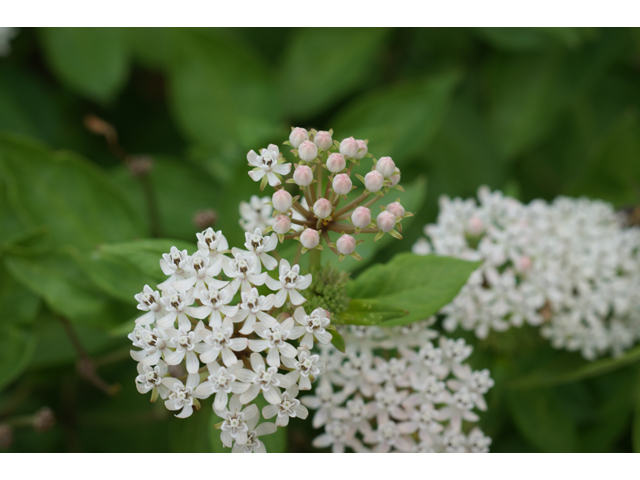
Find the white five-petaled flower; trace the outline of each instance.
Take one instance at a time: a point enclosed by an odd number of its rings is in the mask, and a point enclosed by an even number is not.
[[[269,197],[265,197],[261,198],[255,195],[252,195],[249,202],[240,201],[239,210],[241,218],[238,222],[245,232],[253,232],[256,228],[260,228],[262,232],[274,224],[274,220],[272,216],[273,207],[268,203],[272,199]]]
[[[139,310],[148,312],[136,319],[136,324],[143,325],[148,325],[156,321],[164,316],[164,314],[160,300],[160,293],[151,289],[149,285],[145,285],[143,291],[143,292],[136,294],[134,298],[139,302],[137,307]]]
[[[240,444],[244,444],[247,440],[248,427],[247,422],[256,417],[260,418],[258,407],[254,404],[250,405],[242,411],[242,405],[239,395],[234,394],[231,398],[227,409],[214,411],[218,416],[223,419],[221,426],[222,433],[221,440],[226,447],[231,448],[234,440]]]
[[[189,374],[187,378],[186,385],[176,378],[169,377],[162,380],[163,385],[167,387],[170,391],[168,398],[165,402],[166,408],[173,411],[180,410],[182,411],[175,416],[179,418],[187,418],[192,414],[194,402],[194,390],[199,383],[200,379],[199,374]]]
[[[189,315],[199,319],[206,317],[208,311],[203,307],[190,307],[194,302],[194,293],[192,290],[184,291],[178,291],[170,287],[163,291],[163,296],[160,300],[167,314],[156,322],[159,328],[166,329],[172,328],[177,318],[179,329],[187,331],[191,330],[191,322],[187,316]]]
[[[262,411],[263,416],[266,420],[277,415],[276,425],[282,427],[287,426],[290,418],[296,418],[306,419],[308,415],[308,410],[300,404],[300,401],[296,398],[298,394],[298,386],[294,384],[288,388],[283,393],[280,403],[276,404],[272,404],[264,407]]]
[[[316,309],[308,316],[303,307],[298,307],[294,313],[294,318],[301,326],[293,327],[291,337],[296,338],[303,336],[299,346],[309,349],[313,348],[313,336],[322,344],[326,344],[331,343],[332,335],[324,329],[329,325],[330,321],[325,310],[321,308]]]
[[[312,281],[312,274],[300,275],[300,269],[299,265],[290,266],[289,262],[285,259],[281,259],[279,269],[279,281],[269,277],[266,278],[266,284],[271,290],[276,291],[275,296],[275,302],[274,306],[279,308],[283,305],[288,297],[293,305],[300,305],[307,300],[298,291],[308,289]]]
[[[200,355],[200,360],[204,363],[208,364],[214,361],[221,355],[223,363],[229,368],[237,363],[237,358],[233,351],[243,351],[247,346],[248,342],[246,338],[242,337],[233,338],[234,330],[232,322],[229,317],[222,320],[213,321],[211,325],[211,330],[205,328],[201,321],[196,327],[195,331],[196,339],[203,342],[196,345],[196,350]]]
[[[339,419],[335,419],[326,425],[325,432],[314,439],[312,445],[316,448],[325,448],[331,446],[333,453],[343,453],[346,445],[349,445],[353,442],[356,429],[355,425],[346,423]]]
[[[270,144],[267,149],[262,149],[259,156],[253,149],[247,154],[247,158],[249,165],[255,167],[252,171],[248,172],[250,177],[255,181],[260,181],[266,175],[270,186],[274,187],[281,184],[281,175],[288,175],[291,169],[291,164],[287,163],[283,163],[285,159],[281,159],[279,149],[276,145]]]
[[[139,363],[137,367],[138,375],[135,380],[136,382],[136,387],[139,393],[144,394],[154,389],[157,389],[159,396],[164,399],[168,397],[169,391],[162,383],[162,381],[168,370],[165,361],[160,360],[155,367]]]
[[[312,354],[306,349],[300,348],[297,357],[298,359],[284,356],[282,360],[285,366],[293,370],[285,376],[291,384],[298,383],[300,390],[311,390],[311,381],[310,377],[316,377],[325,371],[325,362],[320,362],[320,356],[316,354]]]
[[[188,278],[174,282],[171,286],[177,290],[187,290],[193,287],[197,293],[198,292],[211,286],[217,289],[225,287],[229,282],[213,278],[221,272],[222,265],[219,261],[212,264],[210,257],[199,250],[192,256],[188,257],[187,263],[183,269]]]
[[[262,424],[256,426],[260,416],[258,415],[246,421],[248,429],[246,436],[246,440],[242,443],[237,439],[232,449],[232,453],[266,453],[266,449],[262,441],[259,440],[259,437],[274,433],[277,429],[275,424],[268,422],[260,423]]]
[[[262,263],[267,270],[272,270],[277,267],[277,260],[267,253],[274,250],[278,243],[278,239],[277,235],[273,234],[269,236],[263,236],[260,228],[256,228],[253,233],[249,232],[245,232],[245,241],[244,246],[246,247],[247,251],[255,255]],[[240,249],[234,248],[232,250],[233,254],[240,253],[247,253]]]
[[[284,357],[294,358],[297,354],[297,349],[287,342],[290,337],[294,323],[293,318],[289,317],[281,323],[274,323],[269,326],[261,322],[255,325],[254,330],[256,334],[262,338],[262,340],[249,340],[249,348],[254,352],[260,352],[268,349],[267,364],[273,367],[280,367],[280,354]]]
[[[227,240],[220,230],[216,232],[210,227],[200,233],[196,233],[198,250],[210,258],[213,265],[219,262],[224,262],[229,259],[224,254],[229,251],[229,245]]]
[[[244,322],[243,327],[238,331],[242,334],[250,334],[254,329],[254,325],[257,318],[268,327],[277,323],[275,319],[267,313],[273,307],[275,295],[271,294],[267,296],[259,295],[257,289],[253,288],[247,291],[242,291],[241,296],[242,300],[239,311],[232,317],[227,317],[234,323]]]
[[[169,337],[164,330],[136,325],[134,331],[129,334],[128,338],[132,340],[133,346],[143,349],[138,351],[134,350],[130,351],[131,357],[144,365],[157,365],[163,355],[167,356],[172,353],[168,346]]]
[[[259,286],[263,285],[268,274],[267,272],[261,272],[261,266],[260,261],[253,253],[236,253],[233,258],[225,265],[223,265],[224,272],[227,277],[233,278],[233,280],[227,287],[234,296],[241,286],[243,291],[250,290],[252,286]]]
[[[193,374],[197,373],[199,368],[199,361],[195,352],[196,346],[199,341],[196,335],[195,331],[188,331],[182,329],[178,330],[172,328],[165,330],[170,338],[169,345],[176,350],[169,355],[165,355],[165,362],[169,365],[178,365],[186,357],[186,366],[188,373]]]
[[[262,356],[257,353],[252,353],[250,357],[251,365],[253,370],[252,374],[251,385],[248,390],[243,393],[240,397],[241,403],[245,404],[251,401],[262,391],[264,397],[269,403],[276,404],[280,402],[281,396],[280,386],[287,387],[289,384],[283,375],[278,373],[278,369],[274,367],[265,368],[265,364]]]
[[[223,367],[216,362],[207,363],[209,374],[206,381],[200,384],[195,390],[195,395],[199,398],[207,398],[215,393],[215,397],[213,407],[214,411],[223,411],[226,407],[229,393],[239,394],[244,392],[249,388],[249,384],[244,382],[249,382],[251,379],[250,371],[242,368],[242,364],[239,363],[229,368]]]
[[[222,318],[221,314],[228,316],[232,316],[238,313],[238,306],[229,306],[234,294],[227,288],[219,290],[212,285],[211,284],[207,290],[201,290],[198,294],[198,298],[202,304],[203,308],[207,308],[207,314],[209,317],[209,325],[212,326],[221,322]]]
[[[175,246],[171,246],[170,253],[163,254],[160,263],[160,267],[165,275],[169,276],[169,278],[157,286],[162,290],[171,287],[172,283],[178,280],[184,279],[186,275],[184,268],[187,264],[188,255],[187,250],[180,251]]]

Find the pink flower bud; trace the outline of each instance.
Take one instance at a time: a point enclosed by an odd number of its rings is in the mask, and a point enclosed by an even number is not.
[[[400,218],[404,217],[405,213],[405,210],[403,206],[398,202],[394,202],[387,205],[386,210],[392,213],[395,217]]]
[[[276,211],[284,213],[289,211],[292,206],[292,197],[285,189],[281,189],[272,194],[272,204]]]
[[[366,228],[371,222],[371,213],[370,209],[366,207],[361,206],[356,208],[353,212],[351,216],[351,220],[354,226],[358,228]]]
[[[344,195],[348,194],[351,190],[353,185],[350,177],[346,174],[338,174],[333,180],[333,190],[339,195]]]
[[[286,215],[279,214],[275,217],[273,227],[274,232],[278,234],[284,234],[288,233],[291,229],[291,222],[290,218]]]
[[[332,145],[332,137],[330,133],[326,131],[318,131],[314,138],[314,142],[318,148],[321,148],[325,150],[329,149]]]
[[[378,161],[375,168],[386,178],[389,178],[394,175],[396,167],[394,162],[391,157],[381,157]]]
[[[469,219],[468,224],[468,229],[469,233],[475,236],[479,235],[483,232],[484,228],[484,223],[481,218],[475,215]]]
[[[337,240],[336,245],[338,252],[344,255],[348,255],[352,254],[355,250],[356,246],[356,241],[354,237],[350,235],[344,234]]]
[[[304,141],[308,140],[308,133],[306,129],[297,127],[292,130],[292,131],[289,137],[289,140],[293,148],[298,148]]]
[[[354,158],[358,159],[362,159],[367,153],[368,152],[368,148],[366,142],[363,140],[357,140],[358,146],[359,149]]]
[[[328,199],[324,198],[320,198],[314,203],[313,208],[313,212],[315,216],[321,219],[324,219],[330,216],[332,209],[332,204]]]
[[[395,215],[388,211],[382,211],[377,217],[376,221],[378,228],[384,232],[389,232],[394,228],[396,223],[396,219]]]
[[[370,192],[374,193],[380,190],[384,183],[384,178],[382,174],[376,170],[373,170],[366,174],[365,179],[365,188]]]
[[[530,269],[532,265],[532,261],[530,257],[526,256],[521,256],[517,261],[517,269],[522,272],[524,272]]]
[[[309,162],[313,160],[317,157],[317,146],[312,141],[306,140],[300,144],[298,148],[298,152],[300,159]]]
[[[399,173],[391,176],[390,179],[392,186],[394,186],[398,184],[401,178],[401,176]]]
[[[359,148],[358,142],[352,136],[343,140],[340,144],[339,150],[341,154],[342,154],[346,157],[355,158]]]
[[[338,153],[333,153],[328,157],[326,165],[329,171],[333,173],[337,173],[343,171],[346,166],[346,161],[343,155]]]
[[[293,178],[296,184],[300,186],[307,186],[311,184],[313,180],[313,172],[311,168],[302,164],[301,166],[296,167],[295,172],[294,170]]]
[[[308,249],[312,249],[316,247],[319,243],[319,232],[313,229],[307,228],[302,233],[300,236],[300,241],[303,247]]]

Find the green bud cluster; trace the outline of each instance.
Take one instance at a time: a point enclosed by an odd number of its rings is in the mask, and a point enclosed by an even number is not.
[[[348,282],[350,274],[347,272],[342,272],[328,265],[320,268],[312,268],[313,281],[311,285],[305,292],[305,297],[308,299],[304,306],[312,311],[317,308],[322,308],[331,312],[332,316],[337,315],[344,311],[348,308],[349,302],[346,291],[346,286]]]

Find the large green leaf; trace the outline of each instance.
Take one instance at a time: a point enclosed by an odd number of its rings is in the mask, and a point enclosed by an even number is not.
[[[28,255],[21,255],[9,254],[5,256],[5,264],[10,273],[23,285],[42,298],[51,310],[73,322],[107,330],[122,323],[128,317],[127,310],[131,308],[104,295],[98,288],[93,285],[77,262],[72,253],[61,250],[57,252],[50,252]]]
[[[369,325],[376,325],[389,320],[405,317],[409,312],[404,308],[382,301],[370,299],[352,299],[346,311],[340,313],[333,323],[342,324]]]
[[[128,52],[125,34],[121,28],[45,28],[40,31],[45,58],[53,71],[65,85],[76,92],[93,100],[104,102],[113,99],[124,84],[128,73]]]
[[[289,47],[284,57],[279,85],[283,101],[289,114],[293,116],[307,116],[321,112],[329,107],[334,102],[351,92],[370,77],[376,61],[379,57],[379,49],[387,33],[386,29],[366,28],[304,28],[295,31],[288,43]]]
[[[397,308],[407,310],[409,314],[387,319],[381,324],[387,326],[404,325],[425,319],[436,313],[454,298],[479,264],[452,258],[429,255],[419,256],[408,253],[404,253],[395,256],[392,260],[383,265],[379,264],[371,267],[361,273],[357,279],[348,284],[347,293],[358,306],[369,307],[359,303],[363,300],[376,301],[371,308]]]
[[[369,149],[376,157],[385,156],[392,156],[400,168],[413,157],[419,156],[429,144],[437,132],[447,112],[452,94],[460,79],[460,75],[454,71],[384,87],[358,98],[339,113],[332,123],[338,138],[352,135],[356,138],[371,139]]]
[[[140,224],[134,211],[98,168],[79,156],[66,152],[53,152],[33,142],[19,137],[5,135],[0,137],[0,170],[5,178],[9,202],[16,213],[32,227],[44,227],[57,245],[72,245],[87,251],[104,242],[123,241],[146,235],[146,229]]]
[[[483,27],[474,29],[475,33],[494,47],[507,51],[520,52],[541,50],[561,46],[572,49],[577,48],[589,38],[595,36],[595,31],[591,29],[569,27],[561,28],[537,27],[531,28],[501,27]]]
[[[180,58],[172,66],[169,79],[171,105],[179,125],[191,141],[209,147],[237,148],[238,141],[243,147],[256,149],[266,146],[259,144],[279,133],[280,109],[275,88],[265,62],[250,49],[238,42],[233,42],[214,32],[206,34],[198,30],[182,31]]]
[[[33,333],[33,323],[40,306],[40,302],[38,298],[19,284],[9,275],[4,266],[0,265],[0,309],[2,316],[0,323],[0,390],[17,377],[27,366],[35,348],[35,337]]]

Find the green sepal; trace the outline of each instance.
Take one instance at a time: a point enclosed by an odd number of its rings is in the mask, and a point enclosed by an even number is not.
[[[378,241],[379,240],[384,236],[384,233],[381,229],[376,235],[374,238],[374,242]]]
[[[399,232],[394,229],[393,229],[388,233],[392,236],[397,239],[402,240],[403,238],[403,237]]]
[[[266,186],[268,182],[268,179],[266,175],[262,178],[260,185],[260,190],[263,191]]]

